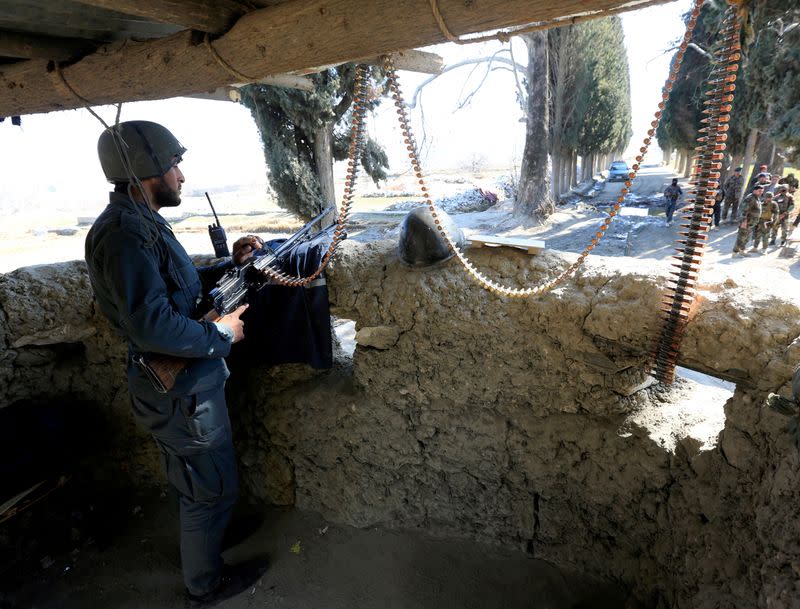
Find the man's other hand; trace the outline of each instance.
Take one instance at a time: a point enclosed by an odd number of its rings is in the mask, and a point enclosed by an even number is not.
[[[217,322],[225,325],[233,331],[234,338],[232,342],[235,343],[243,339],[244,339],[244,323],[240,318],[240,317],[248,307],[248,303],[240,306],[232,312],[219,318]]]
[[[233,244],[233,250],[232,259],[235,265],[241,265],[251,257],[252,257],[254,251],[262,248],[263,242],[258,236],[252,235],[247,235],[240,238]]]

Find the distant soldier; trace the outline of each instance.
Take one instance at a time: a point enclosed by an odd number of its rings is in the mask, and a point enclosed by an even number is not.
[[[761,211],[757,221],[755,240],[751,252],[758,252],[758,247],[760,241],[764,252],[767,249],[769,237],[772,227],[776,222],[779,216],[779,209],[772,192],[768,192],[764,194],[764,198],[761,204]]]
[[[769,174],[767,170],[767,165],[759,165],[758,173],[750,180],[750,182],[748,187],[750,191],[756,183],[760,183],[765,184],[769,179]]]
[[[664,196],[666,200],[666,225],[671,226],[673,215],[677,205],[678,198],[683,194],[682,190],[678,184],[678,178],[673,178],[670,186],[667,187],[664,192]]]
[[[761,206],[760,197],[763,191],[763,185],[756,185],[743,201],[743,206],[742,219],[739,225],[736,242],[733,249],[733,255],[748,256],[745,250],[752,228],[757,225],[761,214]]]
[[[710,225],[709,230],[718,229],[720,224],[721,208],[724,195],[724,191],[721,189],[716,192],[713,208],[712,216],[709,220]]]
[[[794,198],[789,192],[789,188],[787,184],[779,184],[778,189],[778,193],[775,198],[779,211],[777,222],[773,225],[771,235],[770,244],[775,245],[779,227],[781,231],[781,245],[785,245],[786,240],[789,232],[789,217],[794,208]]]
[[[786,184],[788,187],[796,189],[800,187],[800,183],[793,173],[789,173],[786,177],[784,177],[779,180],[779,184]]]
[[[772,193],[773,195],[777,194],[777,190],[780,177],[778,174],[773,174],[769,176],[769,183],[765,185],[763,197],[768,193]]]
[[[723,187],[724,196],[722,214],[722,220],[727,221],[729,210],[732,210],[731,218],[731,222],[735,222],[738,217],[738,208],[743,184],[742,167],[737,167],[734,173],[725,180]]]
[[[765,195],[770,184],[770,173],[761,172],[755,177],[756,182],[751,188],[753,191],[756,185],[762,186],[762,190],[759,196],[759,198],[763,204],[764,195]],[[756,222],[751,225],[751,233],[753,241],[756,241],[756,232],[759,224]],[[759,167],[766,168],[765,164]]]

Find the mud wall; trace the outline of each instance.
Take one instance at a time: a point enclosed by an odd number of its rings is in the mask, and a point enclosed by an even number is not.
[[[249,493],[266,501],[317,510],[331,520],[358,525],[424,529],[436,534],[464,536],[511,546],[557,563],[626,582],[643,606],[706,607],[729,606],[800,607],[800,525],[793,512],[800,496],[799,455],[786,431],[787,419],[762,405],[768,391],[788,392],[788,381],[800,355],[800,309],[795,302],[749,292],[731,282],[706,287],[683,344],[683,364],[738,383],[735,393],[725,406],[726,421],[715,448],[701,451],[699,441],[680,435],[674,447],[662,445],[631,420],[644,409],[656,409],[674,399],[669,388],[650,384],[642,369],[659,330],[658,312],[663,278],[652,266],[620,259],[592,261],[574,281],[538,300],[506,300],[469,283],[454,262],[429,271],[410,270],[397,263],[392,243],[347,243],[329,274],[333,314],[357,321],[357,346],[353,359],[342,357],[332,371],[317,375],[295,365],[269,370],[237,364],[228,389],[243,482]],[[125,350],[94,311],[82,265],[77,263],[21,270],[0,278],[4,349],[0,389],[5,404],[33,392],[56,396],[66,391],[107,403],[120,423],[121,444],[142,484],[159,480],[150,442],[131,427],[121,373]],[[520,282],[539,281],[558,272],[571,260],[550,253],[535,257],[504,251],[476,254],[476,260],[488,273]],[[74,344],[66,356],[54,345]],[[37,313],[42,296],[53,303]]]

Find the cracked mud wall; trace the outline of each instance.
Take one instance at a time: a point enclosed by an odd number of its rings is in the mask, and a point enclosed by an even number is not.
[[[160,479],[157,451],[148,435],[137,428],[131,416],[124,371],[127,348],[94,305],[84,262],[63,263],[28,267],[0,276],[0,408],[21,403],[61,403],[67,411],[94,405],[93,412],[75,414],[93,419],[93,430],[102,430],[113,452],[92,460],[93,475],[103,478],[118,476],[120,466],[124,474],[140,484],[153,484]],[[47,446],[36,448],[36,439],[31,439],[34,449],[47,451]],[[76,437],[71,440],[77,445],[85,439]],[[63,455],[50,455],[55,460]]]
[[[333,314],[356,321],[358,345],[352,361],[341,357],[332,371],[319,374],[295,365],[266,370],[234,363],[229,392],[243,487],[265,501],[317,510],[331,520],[363,526],[411,527],[509,545],[554,562],[626,582],[644,606],[709,607],[723,606],[800,607],[800,528],[793,511],[800,498],[799,458],[785,430],[786,419],[762,406],[769,390],[787,394],[794,363],[800,362],[800,310],[795,302],[752,293],[731,283],[704,288],[698,312],[687,330],[682,352],[683,364],[738,383],[735,395],[725,404],[726,423],[713,450],[699,451],[700,441],[678,434],[674,449],[654,441],[648,430],[631,423],[634,414],[674,399],[670,389],[648,383],[643,367],[660,327],[658,312],[664,278],[651,266],[623,259],[591,260],[580,276],[540,299],[507,301],[470,283],[454,261],[428,271],[409,270],[397,261],[392,243],[346,243],[328,275]],[[148,439],[131,428],[122,376],[124,348],[92,307],[81,263],[25,269],[0,278],[4,349],[0,383],[6,402],[32,392],[56,396],[67,390],[108,404],[123,427],[120,432],[144,483],[160,480]],[[476,254],[476,262],[490,274],[529,284],[553,276],[571,260],[549,253],[534,257],[506,250]],[[44,291],[56,303],[37,315],[35,304]],[[77,344],[66,360],[54,345]]]

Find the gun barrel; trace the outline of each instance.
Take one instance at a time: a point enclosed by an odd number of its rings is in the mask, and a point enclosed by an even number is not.
[[[286,240],[276,249],[272,255],[258,257],[253,263],[255,268],[260,270],[270,265],[273,260],[292,250],[295,246],[308,238],[312,228],[335,210],[335,206],[329,206]]]

